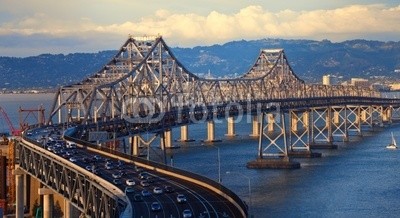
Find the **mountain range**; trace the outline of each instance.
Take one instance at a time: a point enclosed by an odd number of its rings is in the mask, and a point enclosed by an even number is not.
[[[347,80],[353,77],[359,77],[373,80],[388,81],[392,82],[400,80],[400,42],[387,41],[352,40],[341,42],[332,42],[328,40],[317,41],[313,40],[292,40],[264,38],[266,39],[233,41],[221,45],[201,46],[190,48],[172,47],[172,51],[177,58],[188,70],[201,76],[224,77],[231,77],[240,75],[248,71],[255,61],[261,49],[283,48],[292,68],[297,75],[304,80],[311,83],[321,82],[321,76],[328,74],[336,76],[342,80]],[[97,71],[115,55],[117,51],[108,50],[95,53],[49,54],[27,57],[0,57],[0,90],[37,89],[50,89],[80,81]]]

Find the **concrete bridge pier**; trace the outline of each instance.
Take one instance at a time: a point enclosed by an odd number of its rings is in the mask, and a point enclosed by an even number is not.
[[[311,117],[310,127],[311,131],[311,141],[309,145],[311,149],[336,149],[338,146],[333,144],[332,125],[332,111],[331,107],[317,107],[310,109]]]
[[[257,115],[253,116],[252,117],[252,134],[251,132],[250,137],[259,137],[260,133],[260,127],[259,116]]]
[[[308,110],[302,111],[290,110],[289,113],[290,124],[289,141],[289,147],[288,156],[293,157],[303,158],[307,158],[322,157],[321,153],[316,153],[311,151],[309,144],[310,144],[310,118]]]
[[[185,142],[191,142],[196,140],[192,139],[189,139],[189,136],[188,125],[183,125],[185,126],[181,126],[180,130],[181,136],[181,138],[176,141]]]
[[[135,135],[135,136],[128,138],[130,139],[131,149],[131,154],[134,156],[140,156],[140,148],[141,146],[140,137],[139,135]]]
[[[366,125],[371,128],[372,128],[372,120],[370,114],[371,114],[370,109],[370,107],[366,106],[367,107],[363,106],[365,107],[360,107],[360,121],[362,125]]]
[[[258,156],[256,160],[248,162],[247,165],[248,168],[258,168],[281,169],[296,169],[300,168],[300,163],[292,161],[288,155],[288,151],[286,131],[285,122],[285,114],[281,112],[276,114],[269,114],[263,113],[262,116],[260,130],[259,143]],[[270,128],[268,124],[264,126],[263,122],[268,121],[273,121],[272,125],[278,130],[272,134],[269,131]]]
[[[270,133],[274,132],[275,117],[274,114],[267,114],[267,122],[268,132]]]
[[[227,120],[227,134],[225,134],[225,136],[230,137],[234,137],[236,136],[235,129],[235,124],[234,117],[228,117]]]
[[[24,176],[25,172],[16,166],[16,167],[13,173],[15,175],[16,193],[16,213],[15,211],[16,218],[20,218],[24,217],[24,201],[25,201],[24,197],[25,195],[24,190],[26,190],[26,188],[24,185]]]
[[[218,142],[222,141],[220,140],[215,139],[215,122],[213,120],[209,120],[208,122],[207,120],[207,139],[203,141],[206,143],[210,143]]]
[[[162,141],[161,139],[161,148],[169,149],[173,148],[177,148],[180,146],[173,145],[172,140],[172,131],[169,129],[164,131],[162,136],[161,137]]]
[[[39,195],[43,195],[43,218],[52,218],[53,216],[53,209],[54,205],[53,196],[53,191],[47,188],[41,188],[37,191]]]
[[[382,112],[381,114],[382,118],[382,122],[385,124],[391,124],[392,122],[391,118],[392,116],[392,107],[390,106],[388,107],[382,107]]]

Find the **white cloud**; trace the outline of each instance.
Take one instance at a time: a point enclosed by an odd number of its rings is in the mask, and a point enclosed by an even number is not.
[[[99,39],[103,36],[119,35],[122,42],[128,34],[137,35],[153,35],[162,34],[169,45],[176,46],[190,46],[219,43],[239,39],[251,39],[269,37],[291,38],[326,39],[337,41],[354,38],[354,37],[363,38],[380,37],[386,40],[385,36],[391,36],[400,35],[400,6],[390,7],[380,4],[372,5],[354,5],[328,10],[294,11],[289,9],[276,12],[270,12],[261,6],[253,5],[245,7],[235,13],[222,13],[218,11],[212,11],[204,15],[192,13],[175,13],[164,9],[156,10],[152,14],[139,19],[107,24],[98,23],[90,17],[81,17],[77,19],[69,20],[58,18],[44,12],[39,12],[21,19],[0,24],[0,35],[8,35],[15,34],[26,35],[41,34],[60,37],[88,38],[95,36]],[[397,37],[390,40],[399,40]]]

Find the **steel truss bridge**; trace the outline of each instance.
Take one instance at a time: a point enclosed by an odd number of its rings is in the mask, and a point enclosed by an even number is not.
[[[242,114],[253,115],[257,127],[253,130],[259,137],[258,157],[288,157],[291,150],[310,151],[310,145],[321,141],[331,142],[333,137],[339,135],[347,137],[350,131],[361,132],[361,125],[373,126],[400,117],[400,100],[381,97],[380,93],[369,88],[353,86],[307,84],[296,75],[290,65],[283,49],[263,49],[248,72],[239,77],[231,79],[207,79],[199,77],[188,70],[178,61],[161,36],[156,37],[129,37],[114,57],[97,72],[78,83],[60,87],[55,96],[47,124],[72,124],[77,125],[69,136],[79,141],[89,141],[90,132],[103,131],[115,133],[113,137],[138,137],[139,141],[148,146],[159,136],[165,141],[165,132],[175,127],[222,118],[234,117]],[[71,169],[43,154],[32,149],[34,143],[27,140],[19,144],[20,167],[66,198],[76,202],[76,206],[88,215],[118,217],[127,206],[122,197],[111,194],[91,180],[87,180],[77,169]],[[290,115],[290,143],[286,139],[285,114]],[[140,137],[143,132],[153,133],[153,137],[147,141]],[[238,200],[235,205],[247,214],[245,207]],[[322,121],[325,123],[322,128],[317,125]],[[60,185],[53,184],[57,176],[56,181],[61,181]],[[271,134],[274,128],[280,131]],[[46,175],[50,172],[54,172],[50,177]],[[99,201],[94,196],[102,196]],[[285,143],[279,143],[281,138]]]

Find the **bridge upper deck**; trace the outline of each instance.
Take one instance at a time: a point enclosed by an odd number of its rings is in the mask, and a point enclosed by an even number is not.
[[[61,87],[56,94],[48,122],[52,121],[58,115],[58,122],[70,122],[76,120],[82,121],[95,120],[102,117],[120,118],[124,116],[134,117],[144,111],[153,110],[160,112],[166,112],[178,107],[190,107],[194,105],[209,105],[222,104],[227,102],[258,101],[270,101],[278,99],[297,99],[301,98],[350,96],[365,97],[380,97],[379,93],[367,88],[352,86],[328,86],[312,84],[307,84],[296,75],[289,64],[283,49],[263,49],[253,65],[248,72],[237,78],[227,79],[209,79],[201,78],[187,70],[175,57],[170,49],[161,37],[147,37],[141,38],[129,37],[127,41],[123,44],[115,56],[97,72],[79,83]]]

